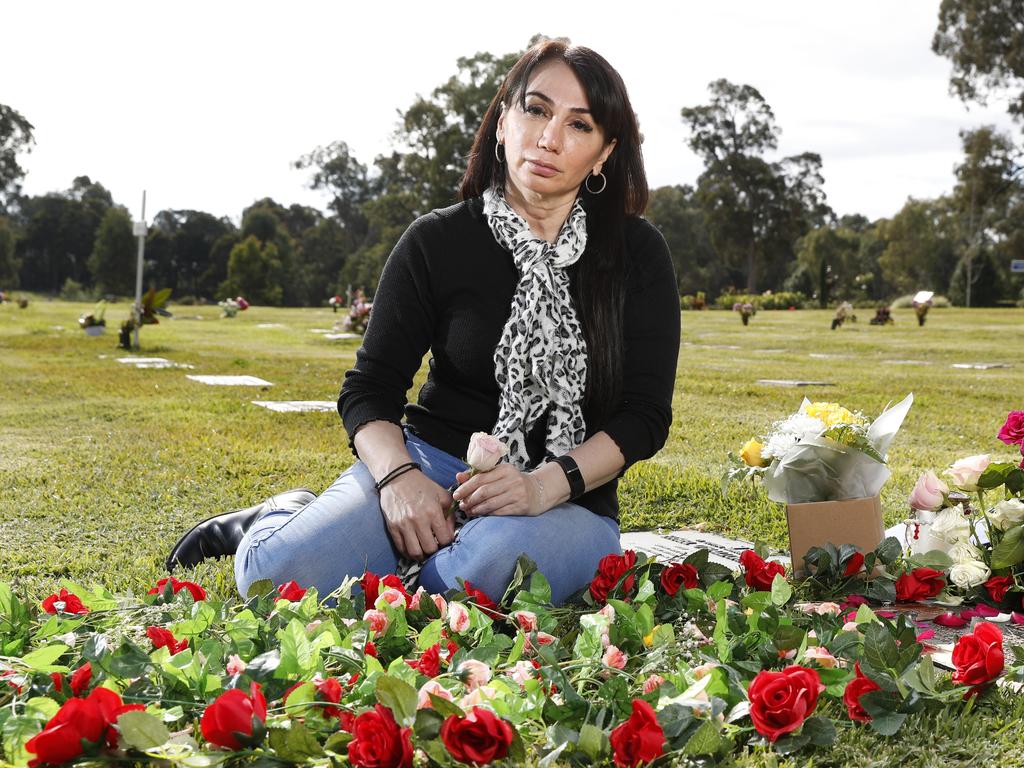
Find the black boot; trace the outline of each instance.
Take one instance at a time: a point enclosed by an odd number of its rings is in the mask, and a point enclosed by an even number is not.
[[[169,573],[177,566],[193,567],[207,558],[222,557],[234,554],[245,533],[252,524],[270,511],[281,510],[298,511],[314,500],[317,495],[308,489],[295,489],[274,496],[250,508],[213,516],[198,523],[182,536],[174,546],[165,563]]]

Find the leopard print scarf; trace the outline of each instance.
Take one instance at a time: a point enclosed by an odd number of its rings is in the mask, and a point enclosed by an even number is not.
[[[500,189],[493,187],[484,192],[484,212],[496,241],[511,252],[520,276],[509,317],[494,354],[496,380],[501,390],[499,416],[492,432],[509,446],[509,461],[522,471],[532,467],[524,437],[546,413],[546,448],[551,455],[561,455],[584,442],[586,427],[581,407],[586,388],[587,346],[570,294],[567,267],[578,261],[587,243],[586,214],[578,198],[553,245],[533,234],[525,220],[511,208]]]

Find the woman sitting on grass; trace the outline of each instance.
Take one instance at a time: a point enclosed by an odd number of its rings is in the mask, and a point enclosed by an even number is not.
[[[435,593],[458,587],[461,577],[497,600],[503,595],[521,553],[530,557],[550,582],[556,605],[589,583],[602,556],[619,551],[617,480],[630,465],[659,451],[668,435],[679,342],[679,303],[670,255],[661,234],[641,217],[648,197],[638,126],[620,75],[601,57],[588,49],[548,40],[529,49],[508,74],[477,133],[457,205],[423,215],[410,226],[388,258],[375,295],[372,320],[339,396],[339,410],[358,461],[318,498],[299,490],[247,510],[204,521],[179,542],[168,563],[193,564],[203,557],[236,551],[235,576],[242,595],[258,579],[314,585],[322,595],[362,572],[399,573]],[[491,432],[508,446],[507,462],[471,478],[462,459],[474,432]],[[406,394],[427,350],[432,351],[429,374],[415,404],[406,404]],[[454,498],[459,514],[448,516]]]

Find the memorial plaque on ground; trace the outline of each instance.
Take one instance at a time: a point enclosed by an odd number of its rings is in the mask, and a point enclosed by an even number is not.
[[[320,412],[335,411],[337,408],[337,403],[333,401],[250,401],[255,405],[277,412]]]
[[[959,369],[968,369],[983,370],[1005,368],[1009,368],[1011,365],[1004,363],[955,363],[951,367]]]
[[[753,548],[753,543],[742,540],[730,539],[719,535],[691,530],[678,530],[666,533],[651,531],[638,531],[623,533],[620,538],[622,548],[640,551],[663,562],[680,561],[699,549],[707,549],[709,553],[709,560],[739,570],[739,558],[743,551]],[[783,555],[768,558],[788,565],[789,558]]]
[[[156,357],[152,358],[136,357],[124,357],[117,358],[118,362],[132,365],[137,368],[142,368],[146,369],[179,368],[192,369],[196,366],[185,363],[179,363],[162,358]]]
[[[328,333],[323,335],[323,338],[330,340],[358,339],[362,337],[358,334],[350,333]]]
[[[243,375],[187,375],[187,378],[208,385],[233,386],[273,386],[272,383],[255,376]]]
[[[786,379],[758,379],[757,383],[762,385],[786,387],[798,387],[813,386],[830,387],[835,385],[833,383],[820,381],[810,381]]]

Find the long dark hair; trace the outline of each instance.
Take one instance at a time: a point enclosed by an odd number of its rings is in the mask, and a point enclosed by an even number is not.
[[[478,130],[459,192],[461,200],[481,196],[489,186],[505,187],[505,165],[496,161],[497,125],[503,104],[509,110],[514,99],[525,109],[525,95],[531,74],[537,66],[553,60],[563,62],[575,73],[586,94],[591,115],[603,131],[606,142],[616,139],[618,143],[601,169],[607,184],[598,195],[581,188],[582,201],[587,213],[587,247],[582,257],[570,269],[576,272],[572,291],[588,347],[588,368],[584,412],[589,425],[600,425],[611,415],[621,393],[624,359],[623,322],[626,277],[625,226],[627,216],[641,216],[648,202],[648,186],[642,158],[640,130],[621,77],[603,57],[586,47],[569,45],[560,40],[547,40],[532,46],[513,66],[491,103]],[[599,180],[590,184],[600,190]]]

